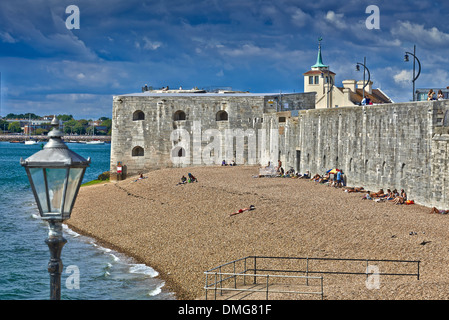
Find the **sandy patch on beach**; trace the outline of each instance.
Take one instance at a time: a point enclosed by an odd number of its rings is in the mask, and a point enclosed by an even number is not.
[[[420,279],[408,276],[398,277],[382,276],[379,289],[367,289],[364,276],[324,275],[324,299],[447,299],[449,292],[448,264],[449,260],[449,215],[429,214],[430,209],[419,205],[398,205],[361,200],[362,193],[349,193],[307,180],[287,178],[252,178],[259,173],[257,167],[225,167],[217,166],[158,170],[144,175],[147,179],[130,178],[124,181],[81,188],[71,219],[67,221],[69,226],[80,233],[94,237],[105,245],[123,252],[156,269],[165,281],[168,289],[176,291],[178,299],[196,299],[204,296],[205,271],[229,261],[252,255],[268,256],[376,259],[420,260]],[[177,185],[181,177],[191,172],[200,182],[181,185]],[[230,216],[231,213],[254,204],[255,210]],[[299,299],[307,299],[311,296],[294,296]]]

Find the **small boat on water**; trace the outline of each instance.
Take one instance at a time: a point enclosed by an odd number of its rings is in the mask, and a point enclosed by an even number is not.
[[[26,140],[25,143],[25,145],[34,145],[38,144],[38,142],[34,140]]]
[[[104,141],[96,140],[90,140],[92,141],[87,141],[86,144],[93,144],[97,145],[104,144]]]

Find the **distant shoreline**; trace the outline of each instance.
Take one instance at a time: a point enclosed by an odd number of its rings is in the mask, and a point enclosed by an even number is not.
[[[6,142],[17,141],[22,142],[28,139],[30,139],[44,142],[48,140],[48,136],[36,135],[29,136],[25,135],[1,135],[0,137],[0,141],[8,141]],[[63,136],[63,140],[66,142],[73,141],[85,141],[98,140],[108,142],[112,141],[111,140],[111,136],[100,136],[82,135],[72,136],[74,135],[70,135],[68,136]]]

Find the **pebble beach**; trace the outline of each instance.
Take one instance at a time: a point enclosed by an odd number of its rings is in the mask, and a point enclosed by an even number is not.
[[[418,205],[395,205],[391,203],[362,200],[363,193],[351,193],[306,179],[282,178],[258,178],[259,167],[241,166],[210,166],[202,167],[165,169],[144,173],[144,179],[130,177],[123,181],[100,184],[81,188],[70,220],[65,221],[74,231],[94,238],[105,246],[120,251],[155,269],[166,284],[167,289],[176,292],[176,299],[204,299],[205,271],[227,262],[247,256],[258,255],[262,256],[364,259],[419,260],[419,278],[407,276],[384,276],[380,278],[380,285],[377,289],[367,288],[364,276],[324,275],[324,300],[408,300],[447,299],[449,295],[448,267],[449,263],[449,214],[429,214],[431,208]],[[199,181],[180,185],[181,177],[191,172]],[[251,205],[256,209],[234,215],[230,214]],[[309,296],[299,297],[294,299],[308,299]],[[332,263],[325,268],[333,269]],[[383,186],[384,190],[392,186]]]

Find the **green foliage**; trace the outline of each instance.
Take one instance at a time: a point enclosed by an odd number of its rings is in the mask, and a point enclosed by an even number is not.
[[[98,177],[97,179],[102,181],[109,180],[110,178],[110,172],[108,171],[101,173]]]
[[[8,131],[12,132],[13,133],[20,133],[22,131],[20,125],[20,123],[16,121],[17,122],[13,122],[9,123],[8,127]]]
[[[104,172],[98,176],[99,177],[95,180],[90,181],[83,184],[80,186],[88,186],[97,184],[106,182],[110,180],[110,172],[106,171],[108,172]]]

